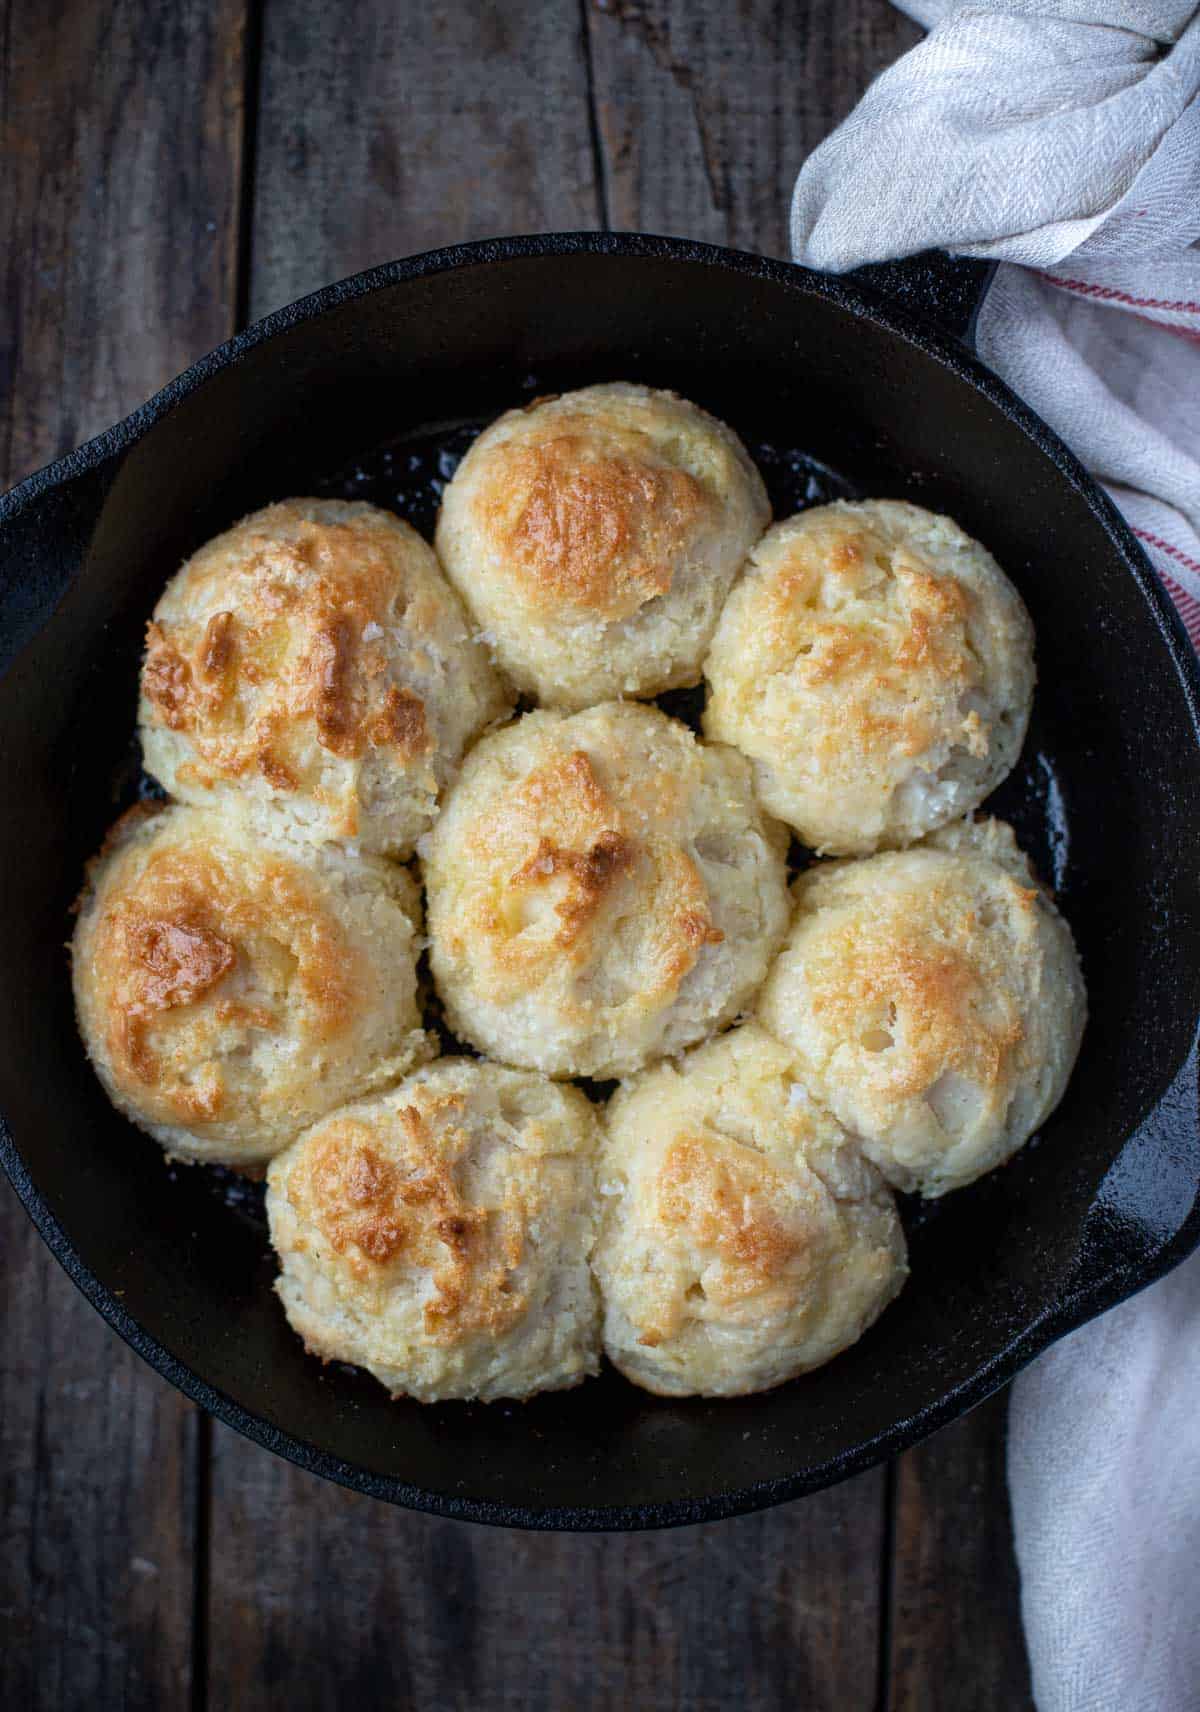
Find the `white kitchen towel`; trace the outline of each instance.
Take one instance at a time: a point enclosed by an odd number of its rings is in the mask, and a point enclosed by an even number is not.
[[[957,6],[924,0],[902,8],[933,29],[925,40],[875,81],[849,119],[804,163],[792,206],[792,245],[797,261],[836,271],[937,246],[1004,264],[984,304],[976,337],[980,354],[1055,428],[1114,496],[1175,600],[1194,643],[1200,647],[1200,11],[1193,0],[1139,4],[1134,0],[1026,0]]]
[[[1190,1712],[1200,1706],[1200,1255],[1194,1255],[1166,1279],[1060,1342],[1014,1382],[1009,1420],[1009,1483],[1021,1579],[1022,1608],[1037,1704],[1042,1712]]]
[[[1200,647],[1200,14],[1195,3],[1092,0],[962,5],[916,0],[903,7],[932,33],[873,84],[852,116],[807,160],[796,187],[791,238],[798,262],[837,271],[938,246],[1002,263],[980,317],[977,340],[982,357],[1050,422],[1112,494],[1141,540]],[[1163,1281],[1055,1346],[1013,1384],[1009,1470],[1024,1622],[1040,1712],[1196,1712],[1200,1707],[1200,1256]]]

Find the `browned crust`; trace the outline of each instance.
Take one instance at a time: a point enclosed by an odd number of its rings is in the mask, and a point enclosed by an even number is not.
[[[749,1298],[786,1289],[792,1292],[810,1263],[800,1231],[788,1227],[774,1209],[786,1190],[782,1173],[760,1153],[708,1133],[680,1135],[668,1146],[654,1180],[655,1204],[666,1242],[683,1239],[690,1246],[707,1252],[710,1258],[705,1270],[705,1291],[726,1310]],[[646,1324],[637,1342],[652,1349],[679,1333],[690,1314],[687,1294],[681,1291],[657,1300],[653,1319]]]
[[[386,692],[382,708],[365,726],[366,739],[372,747],[395,746],[407,760],[430,751],[432,745],[423,702],[410,689],[400,689],[393,685]]]
[[[402,554],[379,526],[360,522],[316,522],[282,506],[274,534],[270,514],[242,525],[201,551],[179,574],[200,614],[193,621],[169,617],[170,604],[162,605],[148,629],[141,687],[151,722],[189,736],[203,777],[237,779],[256,772],[281,794],[308,787],[321,794],[318,779],[305,779],[300,761],[306,724],[322,750],[350,763],[371,750],[390,750],[406,765],[434,748],[426,708],[412,688],[392,682],[382,634],[393,608],[402,608],[407,594]],[[204,596],[236,596],[236,613],[224,605],[204,615]]]
[[[560,419],[554,432],[533,441],[505,441],[490,450],[486,494],[480,501],[482,523],[520,572],[523,592],[534,604],[551,608],[564,604],[611,618],[628,616],[646,602],[670,591],[676,566],[690,538],[712,508],[709,497],[694,476],[647,453],[641,457],[605,444],[588,423]]]
[[[195,701],[190,663],[171,645],[162,626],[152,620],[147,627],[147,647],[142,672],[142,693],[164,725],[175,731],[186,729],[194,718]]]
[[[660,1006],[677,988],[707,946],[722,942],[724,935],[714,922],[708,889],[696,864],[671,836],[655,834],[654,811],[661,803],[625,802],[607,788],[587,752],[563,746],[512,784],[475,823],[463,855],[473,869],[464,909],[443,940],[456,958],[484,952],[485,963],[472,976],[484,989],[501,996],[568,969],[584,985],[611,953],[610,923],[631,908],[645,924],[635,982],[639,1003]],[[673,783],[664,772],[660,790],[669,793]]]
[[[140,860],[138,851],[131,852],[132,868],[118,872],[98,894],[90,957],[104,1014],[108,1053],[117,1084],[139,1086],[163,1111],[185,1122],[214,1118],[223,1108],[224,1090],[219,1065],[204,1045],[213,1027],[231,1023],[247,1029],[276,1030],[297,1026],[288,1013],[293,997],[303,1005],[305,1036],[315,1042],[331,1039],[346,1029],[354,1012],[357,959],[344,933],[291,862],[271,856],[250,870],[225,864],[219,850],[165,847]],[[267,956],[288,960],[294,971],[287,989],[273,998],[264,994],[253,1002],[231,998],[225,984],[240,966],[251,979],[264,948]]]
[[[632,871],[637,862],[638,845],[615,830],[601,832],[592,847],[581,852],[565,849],[544,837],[540,838],[535,852],[510,877],[508,886],[516,888],[533,887],[564,874],[572,882],[568,894],[554,907],[563,924],[556,937],[556,943],[565,948],[573,944],[596,916],[606,897],[624,875]]]
[[[303,669],[308,675],[318,738],[324,748],[346,759],[354,758],[360,749],[361,735],[355,708],[355,697],[351,674],[354,645],[354,629],[347,615],[339,612],[317,627],[310,653]]]
[[[222,679],[233,661],[235,650],[236,622],[233,613],[226,609],[212,615],[205,628],[201,644],[199,661],[201,673],[208,679]]]
[[[147,1030],[160,1014],[193,1004],[215,986],[237,963],[234,945],[198,921],[156,918],[142,911],[135,902],[130,902],[123,924],[124,951],[136,998],[120,1009],[113,1023],[120,1056],[141,1082],[151,1083],[157,1078],[157,1061],[147,1042]],[[213,1116],[220,1102],[212,1086],[187,1098],[188,1115]]]
[[[274,752],[269,743],[263,743],[254,757],[257,769],[273,788],[282,792],[294,791],[297,787],[297,781],[293,772]]]
[[[971,607],[970,593],[953,577],[936,575],[906,544],[894,545],[882,530],[834,515],[797,532],[789,544],[788,557],[767,574],[763,637],[773,669],[793,667],[806,687],[835,687],[841,699],[839,716],[818,746],[827,751],[842,751],[849,741],[865,754],[917,755],[937,736],[930,696],[919,692],[922,682],[934,687],[933,705],[950,705],[978,679],[966,636]],[[893,591],[877,613],[879,622],[848,621],[838,614],[842,601],[870,600],[882,576],[893,580]],[[972,751],[987,754],[986,732],[970,729]]]
[[[464,1196],[457,1169],[467,1153],[469,1138],[455,1118],[463,1107],[462,1095],[447,1095],[398,1108],[398,1158],[384,1153],[394,1142],[379,1135],[374,1124],[352,1117],[330,1121],[310,1143],[288,1176],[287,1195],[301,1216],[311,1216],[325,1240],[363,1282],[396,1264],[430,1271],[435,1292],[424,1308],[424,1330],[432,1342],[446,1346],[477,1332],[500,1337],[523,1317],[528,1302],[514,1281],[524,1253],[524,1203],[517,1189],[508,1189],[500,1208],[475,1207]]]
[[[886,908],[869,920],[853,920],[838,928],[821,947],[819,964],[809,964],[806,993],[815,1019],[847,1038],[856,1038],[876,1019],[889,1032],[899,1014],[905,1029],[905,1051],[872,1053],[872,1075],[885,1082],[892,1097],[919,1097],[943,1070],[954,1069],[982,1088],[997,1087],[1025,1033],[1020,1008],[996,969],[986,933],[979,936],[968,900],[946,885],[932,883],[923,900],[888,899]],[[1037,891],[1005,882],[1005,892],[1021,914],[1036,910]],[[918,913],[921,925],[915,929],[911,917]]]

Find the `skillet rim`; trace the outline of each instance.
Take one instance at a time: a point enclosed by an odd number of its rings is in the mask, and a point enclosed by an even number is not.
[[[923,315],[859,279],[817,273],[794,264],[692,240],[631,232],[574,231],[484,239],[430,250],[360,272],[323,287],[251,325],[196,361],[116,425],[32,474],[0,497],[0,527],[50,493],[120,459],[165,415],[213,376],[274,336],[379,290],[449,271],[507,261],[583,255],[607,255],[715,266],[826,299],[917,347],[991,402],[1031,440],[1094,514],[1149,606],[1179,685],[1197,749],[1200,753],[1200,665],[1176,611],[1120,511],[1053,431],[959,340],[936,325],[936,305]],[[1143,1264],[1120,1259],[1051,1303],[986,1364],[923,1410],[848,1451],[798,1473],[699,1498],[652,1504],[589,1507],[512,1505],[426,1490],[344,1461],[256,1415],[201,1378],[147,1332],[81,1260],[37,1188],[4,1117],[0,1113],[0,1164],[42,1238],[75,1285],[130,1347],[184,1395],[254,1442],[335,1483],[410,1509],[488,1525],[550,1531],[633,1531],[693,1524],[756,1511],[823,1488],[899,1453],[977,1405],[1063,1335],[1150,1284],[1200,1245],[1200,1195],[1178,1230]]]

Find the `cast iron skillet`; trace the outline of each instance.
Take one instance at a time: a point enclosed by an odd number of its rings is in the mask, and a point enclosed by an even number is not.
[[[335,285],[255,326],[191,369],[125,422],[0,500],[0,801],[0,1094],[2,1162],[44,1238],[87,1297],[149,1363],[220,1418],[310,1470],[391,1501],[488,1523],[553,1528],[641,1528],[727,1516],[816,1490],[894,1453],[981,1401],[1054,1339],[1162,1274],[1200,1241],[1196,1034],[1200,1007],[1198,676],[1193,656],[1137,545],[1110,505],[1054,437],[961,344],[987,271],[937,258],[844,280],[691,243],[635,236],[571,235],[476,244],[416,257]],[[1075,1079],[1059,1112],[1014,1164],[932,1210],[908,1209],[913,1279],[862,1343],[816,1374],[762,1397],[721,1403],[656,1401],[612,1376],[521,1407],[395,1404],[367,1377],[305,1358],[269,1288],[273,1270],[254,1206],[232,1207],[209,1171],[165,1169],[158,1149],[111,1111],[76,1041],[63,945],[83,863],[137,777],[129,742],[143,622],[168,574],[204,539],[265,500],[310,490],[368,492],[428,521],[429,469],[444,476],[465,430],[518,399],[603,378],[631,378],[680,389],[737,425],[762,457],[780,506],[847,491],[906,497],[949,512],[991,547],[1021,588],[1037,624],[1040,670],[1036,717],[1021,769],[997,799],[1056,886],[1084,953],[1093,1013]]]

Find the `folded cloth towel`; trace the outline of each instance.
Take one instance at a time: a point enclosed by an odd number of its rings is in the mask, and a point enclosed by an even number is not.
[[[1166,1279],[1060,1342],[1014,1382],[1009,1421],[1009,1482],[1022,1592],[1022,1608],[1037,1703],[1042,1712],[1190,1712],[1200,1706],[1200,1255],[1194,1255]]]
[[[902,8],[934,29],[923,42],[875,81],[851,117],[804,164],[792,204],[792,242],[797,261],[835,271],[936,247],[1020,265],[1001,267],[979,317],[979,352],[1069,443],[1119,504],[1179,607],[1193,642],[1200,647],[1200,13],[1193,0],[1068,0],[951,6],[944,0],[922,0]]]
[[[978,322],[979,353],[1061,434],[1114,497],[1145,547],[1200,647],[1200,14],[1194,1],[1072,0],[963,5],[916,0],[903,7],[932,33],[873,84],[846,123],[806,162],[795,191],[792,236],[797,261],[836,271],[937,247],[1001,262]],[[1060,1343],[1013,1384],[1009,1470],[1025,1629],[1040,1712],[1193,1712],[1200,1707],[1200,1255],[1151,1289]]]

